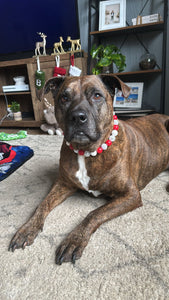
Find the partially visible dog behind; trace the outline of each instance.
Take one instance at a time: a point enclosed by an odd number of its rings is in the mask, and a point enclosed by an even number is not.
[[[105,204],[91,212],[85,218],[63,241],[56,251],[56,263],[59,264],[79,259],[93,232],[103,223],[116,217],[132,210],[142,205],[140,192],[146,185],[152,179],[169,166],[169,116],[155,114],[139,118],[132,119],[125,121],[119,121],[113,111],[113,100],[115,88],[121,89],[125,97],[129,96],[130,90],[118,77],[111,75],[102,75],[98,76],[92,75],[81,77],[56,77],[48,80],[44,88],[44,94],[51,91],[54,97],[56,118],[60,127],[64,133],[64,139],[61,151],[59,173],[58,179],[47,196],[37,208],[31,218],[20,228],[11,241],[8,249],[13,251],[18,248],[24,248],[32,244],[39,231],[42,230],[45,219],[51,210],[79,189],[87,191],[96,196],[101,194],[109,196],[109,202],[105,200]]]

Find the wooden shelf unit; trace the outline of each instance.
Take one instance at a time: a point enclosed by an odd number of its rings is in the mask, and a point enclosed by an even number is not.
[[[125,78],[128,82],[132,81],[134,82],[139,80],[145,82],[146,90],[150,99],[153,88],[153,82],[160,92],[152,96],[152,101],[148,100],[148,106],[146,102],[145,107],[150,107],[157,108],[157,112],[165,113],[165,83],[166,61],[166,52],[167,30],[168,5],[168,1],[163,0],[159,6],[157,1],[153,4],[155,11],[152,11],[150,0],[148,10],[145,12],[148,0],[145,5],[141,4],[139,0],[131,1],[126,1],[126,26],[122,27],[105,30],[98,30],[99,24],[99,9],[97,0],[89,0],[88,21],[89,25],[88,48],[88,57],[89,55],[88,64],[88,72],[90,75],[92,61],[90,56],[90,52],[93,44],[97,45],[111,43],[116,45],[116,41],[120,49],[127,44],[126,41],[135,39],[136,43],[132,42],[129,44],[133,46],[127,49],[124,47],[126,52],[125,54],[128,59],[128,72],[114,73],[121,78]],[[155,37],[162,35],[161,41],[158,45],[160,66],[158,64],[154,70],[132,70],[137,66],[131,63],[132,60],[131,55],[132,49],[138,49],[138,44],[145,49],[145,53],[149,53],[148,45],[151,39],[154,42]],[[136,25],[130,25],[131,19],[139,15],[146,15],[159,12],[159,7],[161,10],[160,12],[164,20],[158,22]],[[154,98],[158,99],[154,107]],[[138,59],[137,52],[135,56]],[[152,32],[152,38],[150,35]],[[143,42],[145,37],[145,43]],[[154,48],[156,54],[156,48]]]
[[[22,59],[19,60],[5,61],[0,62],[0,121],[7,113],[6,107],[6,103],[5,94],[9,105],[12,101],[16,101],[20,103],[21,111],[25,117],[24,117],[22,121],[17,122],[13,120],[6,119],[2,122],[1,127],[39,127],[44,120],[43,111],[45,107],[43,101],[39,101],[36,95],[35,80],[35,73],[37,69],[37,63],[36,56],[32,58]],[[51,55],[52,56],[46,55],[48,56],[40,56],[40,64],[41,70],[45,72],[45,80],[47,80],[53,76],[54,67],[56,66],[55,56]],[[8,92],[4,93],[1,86],[14,85],[13,77],[17,76],[25,76],[25,83],[29,85],[31,91],[20,91]],[[75,59],[75,65],[82,70],[83,75],[87,74],[87,53],[81,51],[74,53]],[[67,72],[66,75],[68,75],[69,68],[71,63],[70,58],[70,53],[60,55],[60,67],[65,68]],[[53,105],[53,99],[49,92],[48,100]]]

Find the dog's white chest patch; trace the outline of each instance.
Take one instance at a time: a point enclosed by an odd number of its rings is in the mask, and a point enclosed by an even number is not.
[[[89,190],[88,186],[90,179],[91,178],[87,175],[87,171],[85,163],[85,157],[81,155],[77,155],[78,157],[78,161],[79,169],[76,173],[76,177],[82,185],[85,190],[91,193],[96,197],[101,194],[99,191],[97,191]]]

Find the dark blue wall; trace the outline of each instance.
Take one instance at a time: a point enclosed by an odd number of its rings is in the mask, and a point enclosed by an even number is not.
[[[11,53],[19,51],[34,51],[36,41],[41,41],[41,38],[37,34],[37,32],[44,32],[47,36],[47,48],[53,48],[53,43],[59,41],[59,36],[63,36],[65,41],[69,34],[72,38],[79,38],[79,33],[77,13],[76,0],[1,0],[0,7],[1,12],[0,25],[0,54],[7,53]],[[67,45],[65,42],[65,46]]]

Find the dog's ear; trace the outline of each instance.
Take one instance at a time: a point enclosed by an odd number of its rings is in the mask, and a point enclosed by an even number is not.
[[[131,90],[129,86],[128,86],[115,75],[111,74],[110,75],[106,75],[102,74],[104,75],[99,75],[99,76],[103,82],[113,93],[114,95],[115,88],[117,88],[122,91],[123,94],[126,99],[130,94]]]
[[[53,77],[51,78],[47,81],[46,82],[40,93],[39,98],[41,100],[43,100],[45,94],[49,93],[51,91],[53,95],[54,98],[55,96],[56,95],[59,88],[64,81],[65,79],[65,77]]]

